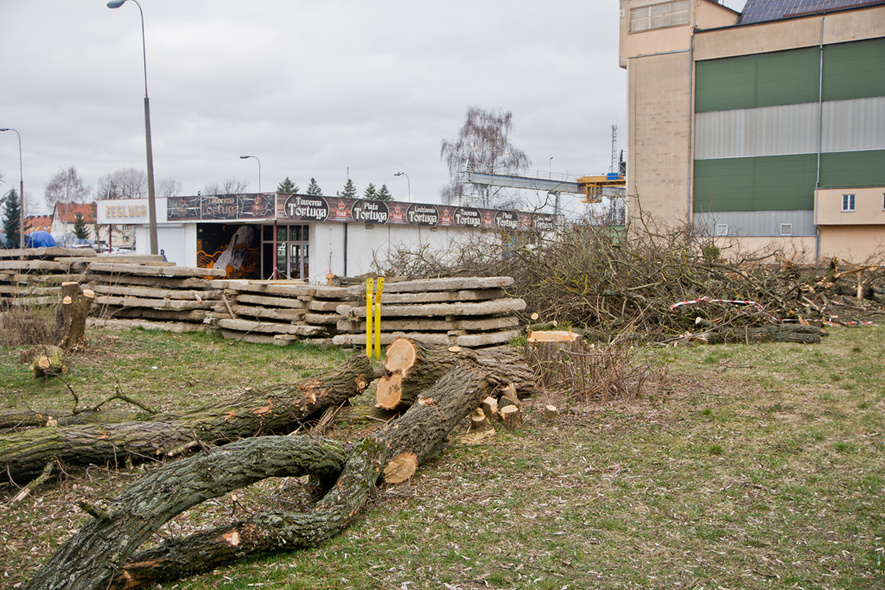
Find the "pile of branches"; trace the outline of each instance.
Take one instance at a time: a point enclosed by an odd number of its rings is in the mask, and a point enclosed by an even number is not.
[[[511,294],[527,301],[526,324],[534,313],[542,321],[581,330],[589,338],[608,342],[617,337],[663,340],[711,326],[734,328],[791,322],[829,322],[846,324],[881,317],[885,298],[885,269],[877,263],[850,264],[833,258],[818,266],[800,264],[803,253],[775,251],[744,252],[734,251],[721,252],[712,240],[684,229],[654,230],[648,225],[634,224],[628,233],[611,226],[577,223],[552,234],[502,236],[462,245],[445,253],[433,253],[428,249],[396,252],[378,271],[406,277],[508,275],[516,279]]]

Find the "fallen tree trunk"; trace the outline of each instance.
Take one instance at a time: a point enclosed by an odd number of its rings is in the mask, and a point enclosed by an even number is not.
[[[39,475],[48,461],[58,460],[68,465],[121,464],[129,457],[135,462],[173,456],[197,449],[202,445],[221,444],[261,434],[290,432],[305,420],[364,391],[373,378],[371,363],[364,355],[354,355],[337,368],[294,385],[279,386],[268,390],[250,390],[242,396],[185,414],[157,416],[148,421],[128,422],[117,424],[90,424],[67,427],[44,427],[0,436],[0,464],[11,479],[21,483]]]
[[[719,328],[700,335],[699,339],[710,344],[735,343],[783,342],[804,343],[808,344],[819,343],[822,336],[827,334],[826,330],[819,327],[799,324],[782,324],[757,327]]]
[[[298,469],[286,464],[285,456],[277,454],[277,441],[304,440],[308,437],[261,437],[212,451],[211,455],[188,458],[156,471],[126,491],[105,516],[98,514],[59,550],[41,570],[28,587],[32,590],[71,590],[128,589],[206,571],[233,560],[254,554],[314,547],[343,530],[360,509],[382,471],[387,456],[411,453],[419,463],[431,453],[448,432],[473,410],[489,390],[486,375],[464,365],[438,381],[409,411],[397,420],[362,441],[351,452],[336,484],[309,513],[277,511],[256,514],[244,521],[206,531],[185,539],[169,541],[159,547],[127,557],[157,528],[177,514],[196,503],[256,481],[251,474],[259,474],[266,462],[264,453],[274,452],[273,470],[266,468],[269,477]],[[296,466],[307,473],[316,473],[320,458]],[[324,448],[323,465],[332,465],[336,448]],[[298,462],[304,453],[293,453],[294,461]],[[320,445],[333,445],[327,441],[316,441]]]

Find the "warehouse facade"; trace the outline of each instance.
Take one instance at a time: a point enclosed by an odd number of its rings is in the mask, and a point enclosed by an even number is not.
[[[810,260],[833,256],[860,262],[885,253],[885,3],[881,0],[748,0],[741,14],[710,0],[621,0],[620,60],[628,72],[628,195],[642,211],[666,225],[685,225],[715,238],[723,245],[755,249],[773,245]]]

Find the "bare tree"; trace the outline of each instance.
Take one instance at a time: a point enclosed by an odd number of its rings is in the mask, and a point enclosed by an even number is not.
[[[90,189],[79,176],[74,166],[70,166],[69,168],[63,169],[51,179],[49,183],[45,186],[45,198],[50,209],[54,209],[55,204],[61,202],[67,203],[76,202],[87,202],[90,196]]]
[[[156,188],[156,193],[158,197],[170,197],[179,196],[183,190],[182,184],[173,178],[164,178],[159,181]]]
[[[450,184],[441,189],[441,195],[445,203],[477,204],[487,207],[504,199],[511,205],[513,201],[513,195],[496,191],[493,195],[487,187],[480,187],[460,181],[460,172],[467,168],[478,172],[502,174],[510,174],[530,165],[530,161],[524,152],[512,146],[509,137],[513,126],[512,113],[498,110],[486,110],[475,106],[468,108],[465,122],[455,140],[442,140],[440,156],[445,161],[450,173]]]
[[[244,193],[249,184],[246,181],[234,179],[228,179],[221,183],[215,183],[204,185],[203,194],[210,195],[237,194]]]
[[[100,178],[94,194],[96,199],[146,198],[147,194],[147,176],[145,172],[134,168],[123,168],[104,176]]]

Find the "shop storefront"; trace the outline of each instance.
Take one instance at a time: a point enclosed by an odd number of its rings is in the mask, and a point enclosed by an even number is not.
[[[226,269],[230,278],[253,279],[296,279],[323,283],[327,274],[354,276],[371,272],[395,250],[405,248],[451,249],[459,241],[477,232],[494,239],[524,231],[549,231],[555,228],[555,217],[549,214],[413,203],[288,194],[242,194],[232,195],[172,197],[158,200],[158,242],[167,259],[179,265]],[[143,211],[137,205],[145,200],[113,200],[99,202],[98,223],[120,223],[119,217],[108,217],[107,212],[118,213],[125,204],[126,210]],[[148,253],[147,220],[132,218],[136,229],[136,252]]]

